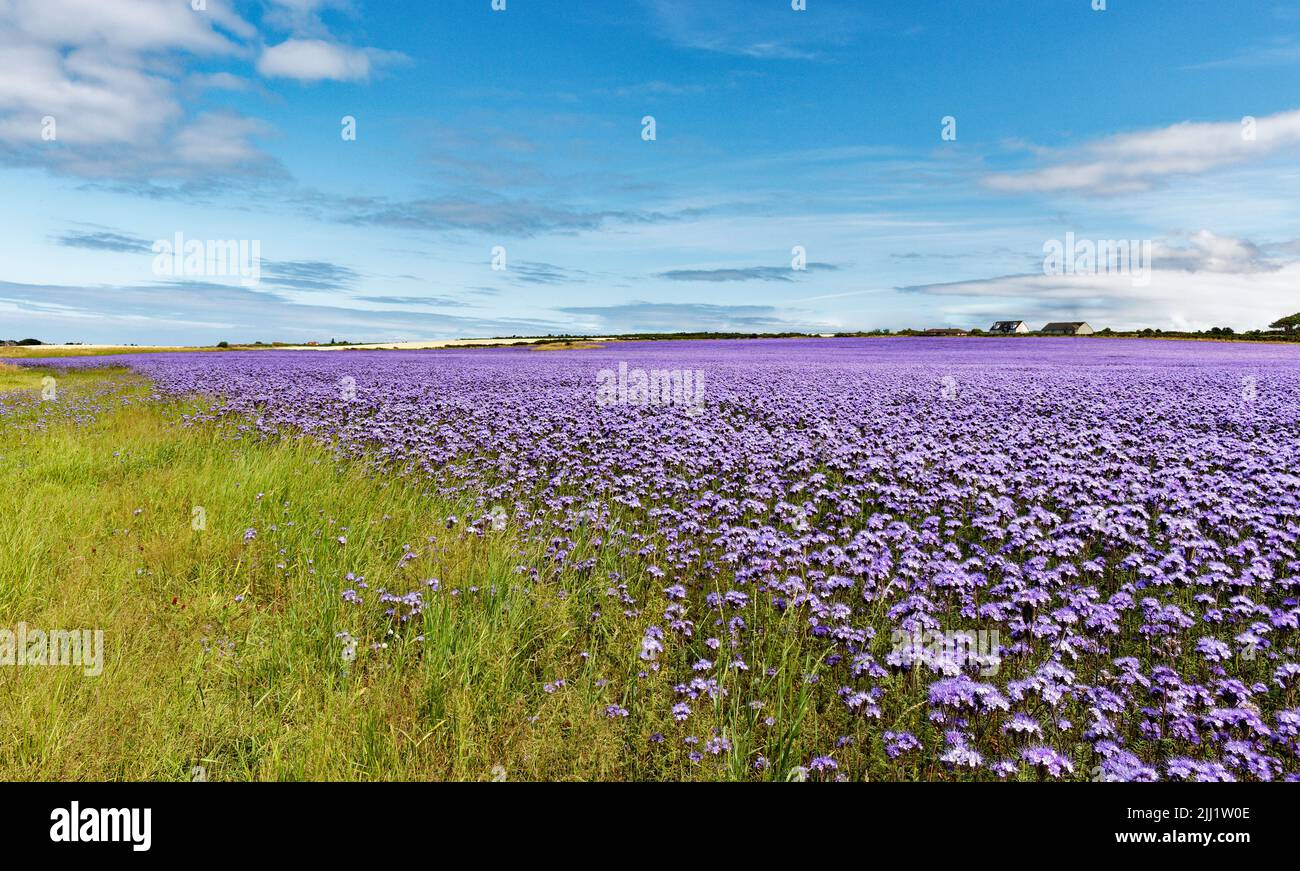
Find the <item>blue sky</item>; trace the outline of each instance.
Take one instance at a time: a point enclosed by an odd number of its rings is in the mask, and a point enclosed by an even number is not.
[[[983,326],[996,319],[1087,319],[1096,327],[1257,328],[1300,307],[1300,3],[1193,0],[1064,0],[809,0],[801,12],[786,0],[509,1],[497,12],[489,0],[264,0],[0,0],[0,310],[0,338],[147,343],[448,337],[709,329],[753,331]],[[1079,239],[1149,241],[1154,258],[1150,274],[1043,274],[1044,244],[1072,233]],[[255,240],[261,253],[256,284],[223,274],[161,275],[152,246],[180,234],[187,240]],[[806,251],[807,269],[791,269],[795,246]],[[356,139],[342,138],[344,116],[355,118]],[[945,117],[955,118],[956,139],[942,137]],[[643,138],[644,117],[654,117],[655,139]]]

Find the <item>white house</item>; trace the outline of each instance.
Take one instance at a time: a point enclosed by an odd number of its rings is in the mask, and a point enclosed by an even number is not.
[[[1028,326],[1022,321],[997,321],[989,330],[990,333],[1001,334],[1022,334],[1030,332]]]

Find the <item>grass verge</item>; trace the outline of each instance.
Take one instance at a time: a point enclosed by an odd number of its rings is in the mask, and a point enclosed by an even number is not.
[[[0,666],[0,779],[359,779],[616,777],[626,761],[618,725],[601,718],[594,681],[572,680],[575,690],[555,700],[540,690],[546,675],[590,673],[591,668],[573,647],[579,597],[519,580],[517,546],[509,529],[481,534],[445,525],[455,507],[358,465],[341,465],[323,448],[294,440],[258,441],[223,428],[179,426],[183,404],[146,401],[148,386],[125,371],[60,374],[58,403],[42,403],[32,396],[6,407],[0,425],[0,628],[103,630],[103,670],[97,677],[78,667]],[[0,371],[2,389],[37,388],[44,373]],[[343,601],[344,589],[355,589],[359,602]]]

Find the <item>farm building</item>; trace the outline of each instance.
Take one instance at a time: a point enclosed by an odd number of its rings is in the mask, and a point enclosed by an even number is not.
[[[995,334],[1021,334],[1028,333],[1029,329],[1024,321],[998,321],[993,324],[989,332]]]
[[[1095,331],[1085,322],[1053,322],[1045,325],[1040,332],[1047,335],[1091,335]]]
[[[923,336],[964,336],[968,335],[967,331],[953,328],[937,328],[933,329],[928,329],[923,332]]]

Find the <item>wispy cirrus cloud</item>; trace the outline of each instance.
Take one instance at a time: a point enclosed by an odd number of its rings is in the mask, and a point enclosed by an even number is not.
[[[612,208],[594,209],[538,198],[509,197],[486,192],[404,200],[372,196],[341,197],[317,191],[302,191],[290,198],[302,209],[318,219],[336,221],[344,224],[428,230],[462,230],[520,238],[549,234],[596,230],[608,224],[647,224],[674,220],[674,216],[662,212]]]
[[[334,291],[351,289],[361,278],[360,273],[349,267],[323,260],[305,260],[287,261],[265,260],[260,263],[261,282],[272,287],[294,290],[319,290]],[[85,229],[71,229],[55,237],[54,241],[61,246],[116,253],[153,255],[154,241],[121,230],[90,225]]]
[[[719,283],[753,281],[786,282],[794,281],[812,271],[836,271],[840,268],[834,264],[818,262],[808,262],[804,270],[796,270],[789,266],[757,266],[736,268],[692,269],[671,270],[659,273],[658,277],[677,282],[712,282]]]
[[[862,13],[848,7],[825,4],[813,14],[809,12],[794,12],[786,2],[759,6],[746,0],[712,0],[708,2],[693,0],[643,0],[658,33],[664,38],[682,47],[745,57],[780,60],[815,60],[825,57],[828,51],[848,44],[865,29],[866,22]]]
[[[349,289],[360,279],[359,273],[348,267],[325,261],[267,261],[261,265],[261,282],[271,286],[294,290],[337,291]]]
[[[265,23],[286,31],[315,35],[325,35],[330,33],[321,16],[327,11],[342,13],[349,17],[355,17],[357,10],[353,0],[266,0]]]
[[[358,301],[387,305],[427,307],[436,308],[462,308],[473,307],[470,303],[447,296],[432,296],[428,297],[420,296],[371,295],[355,297]]]
[[[1265,44],[1253,46],[1230,56],[1191,65],[1187,69],[1202,70],[1266,67],[1300,63],[1300,43],[1290,36],[1280,36]]]
[[[508,274],[511,278],[525,283],[550,285],[574,283],[586,281],[589,276],[585,271],[568,269],[548,263],[532,261],[517,261],[509,264]]]
[[[742,331],[779,332],[824,329],[827,325],[813,323],[769,305],[744,305],[631,301],[607,306],[574,306],[555,309],[560,312],[580,317],[584,328],[593,333],[712,331]]]
[[[1173,177],[1198,174],[1269,156],[1300,144],[1300,110],[1292,110],[1254,119],[1253,136],[1243,119],[1219,122],[1185,122],[1157,129],[1120,134],[1100,139],[1079,148],[1061,152],[1044,151],[1052,165],[1040,169],[987,175],[983,181],[990,189],[1011,193],[1070,192],[1091,195],[1106,195],[1147,190]]]
[[[522,331],[536,335],[562,331],[566,325],[557,322],[522,318],[467,317],[433,312],[300,304],[275,293],[206,282],[178,282],[137,285],[88,286],[40,285],[0,281],[0,317],[14,332],[59,341],[72,337],[88,342],[119,341],[128,330],[140,343],[213,343],[217,341],[316,340],[323,336],[344,336],[355,341],[385,341],[439,337],[518,334]]]
[[[142,254],[151,253],[152,242],[126,233],[108,229],[95,229],[91,230],[70,230],[56,237],[54,241],[60,246],[118,253]]]
[[[282,261],[264,260],[260,264],[260,283],[271,288],[299,291],[349,291],[362,280],[362,275],[350,267],[326,261],[315,260]],[[53,239],[60,246],[114,253],[154,256],[153,241],[120,230],[92,226],[86,229],[69,230]]]

